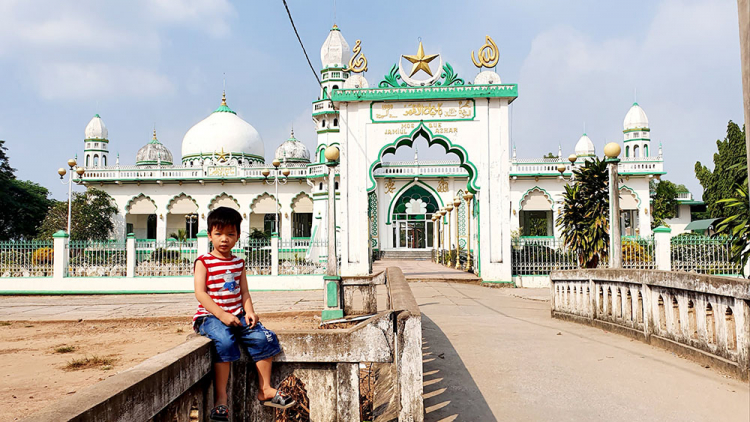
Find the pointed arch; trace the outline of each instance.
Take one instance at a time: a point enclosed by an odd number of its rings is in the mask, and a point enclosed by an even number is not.
[[[156,212],[157,208],[155,201],[148,196],[142,193],[140,193],[132,198],[128,201],[125,207],[125,211],[130,214],[153,214]]]
[[[440,205],[438,208],[442,208],[444,204],[442,199],[438,192],[431,186],[420,180],[418,181],[413,181],[404,185],[391,199],[386,217],[386,224],[390,224],[393,212],[396,205],[403,195],[413,187],[416,186],[426,191],[426,193],[437,199],[436,203]]]
[[[639,196],[636,191],[632,188],[626,185],[622,185],[621,187],[620,185],[620,198],[622,202],[623,192],[624,191],[628,192],[632,196],[635,201],[636,205],[636,208],[640,208],[641,202],[641,200]]]
[[[191,214],[196,213],[199,207],[196,200],[183,192],[178,194],[171,198],[167,205],[167,209],[169,213],[176,214]],[[191,207],[194,206],[194,209]]]
[[[232,208],[239,211],[240,209],[239,202],[232,196],[224,192],[215,196],[209,203],[209,210],[213,210],[218,207],[223,206],[227,207]]]
[[[277,199],[272,195],[266,192],[257,196],[250,204],[250,209],[252,213],[257,214],[273,214],[277,212],[277,208],[280,212],[281,205]]]
[[[525,201],[530,200],[535,196],[541,195],[549,204],[549,208],[551,211],[554,207],[554,201],[551,195],[544,189],[538,186],[534,186],[525,192],[522,196],[519,202],[519,211],[524,209],[523,205]]]
[[[461,145],[454,145],[445,135],[436,135],[421,121],[414,130],[409,134],[398,138],[393,142],[382,147],[378,154],[377,160],[373,162],[368,175],[370,179],[370,185],[367,189],[368,193],[376,188],[376,183],[373,175],[375,170],[382,166],[382,157],[386,154],[394,154],[398,148],[402,146],[412,147],[413,143],[419,136],[423,136],[427,141],[429,146],[437,144],[443,147],[447,153],[451,153],[459,156],[460,167],[467,171],[469,176],[468,178],[467,189],[471,192],[476,194],[479,189],[477,182],[477,167],[469,160],[468,153]]]
[[[290,206],[293,212],[298,213],[313,213],[313,199],[306,192],[302,191],[295,195],[292,199]]]

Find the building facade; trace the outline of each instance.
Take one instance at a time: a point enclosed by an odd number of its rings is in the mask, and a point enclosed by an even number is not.
[[[372,257],[389,250],[431,250],[439,244],[470,250],[474,269],[486,281],[511,281],[511,241],[515,236],[560,237],[554,221],[561,209],[564,187],[570,180],[573,167],[596,155],[595,143],[584,133],[575,145],[573,162],[559,150],[557,157],[526,159],[518,158],[509,134],[509,104],[518,97],[518,85],[504,84],[488,63],[489,54],[473,60],[479,71],[471,81],[461,78],[439,54],[426,55],[421,41],[415,55],[398,55],[390,71],[373,87],[364,76],[367,64],[358,39],[353,50],[335,24],[321,48],[321,90],[311,113],[317,129],[317,147],[311,152],[293,134],[279,145],[267,145],[258,132],[229,107],[225,96],[215,111],[186,131],[179,160],[158,140],[157,134],[138,152],[134,166],[108,160],[110,135],[98,114],[85,129],[84,160],[86,171],[80,183],[105,190],[114,198],[119,209],[114,237],[121,238],[132,232],[137,238],[163,240],[184,229],[189,238],[206,229],[206,215],[219,205],[237,209],[243,216],[242,237],[258,232],[277,233],[283,239],[298,239],[302,242],[327,238],[327,167],[323,153],[328,146],[337,146],[342,154],[336,170],[336,226],[342,276],[368,274]],[[623,156],[620,164],[623,235],[651,235],[649,181],[664,174],[661,146],[653,147],[647,116],[639,104],[633,104],[623,122]],[[410,148],[418,139],[446,150],[443,160],[420,160],[415,151],[413,160],[395,162],[391,157],[400,148]],[[278,166],[264,161],[266,146],[274,147]]]

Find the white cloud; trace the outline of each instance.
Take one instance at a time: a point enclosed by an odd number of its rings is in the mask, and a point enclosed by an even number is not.
[[[687,184],[695,193],[699,193],[699,186],[694,178],[692,168],[695,161],[710,159],[712,140],[723,136],[726,123],[731,118],[741,118],[741,89],[740,85],[738,28],[735,5],[731,2],[686,0],[666,0],[659,5],[653,19],[644,33],[632,33],[623,37],[598,38],[568,26],[560,26],[544,31],[536,36],[521,69],[519,84],[520,97],[514,105],[514,140],[518,144],[519,156],[555,150],[558,142],[562,144],[564,155],[572,149],[586,122],[587,131],[600,152],[605,141],[622,141],[622,121],[633,99],[633,91],[637,88],[639,102],[649,115],[653,139],[664,144],[665,163],[670,179]]]
[[[229,26],[227,19],[235,14],[233,6],[225,0],[152,0],[145,3],[151,19],[164,24],[171,24],[187,26],[194,28],[199,28],[213,37],[219,37],[226,36],[229,32]]]
[[[169,80],[164,76],[148,70],[101,63],[88,64],[72,63],[60,63],[40,68],[34,76],[41,96],[47,99],[93,99],[107,97],[135,98],[152,97],[171,92],[173,87]]]

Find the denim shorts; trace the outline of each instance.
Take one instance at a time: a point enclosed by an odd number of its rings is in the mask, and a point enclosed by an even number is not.
[[[281,352],[281,348],[275,333],[267,329],[259,322],[252,329],[245,323],[244,313],[238,316],[241,326],[231,327],[227,326],[213,315],[201,318],[196,321],[196,325],[198,333],[211,339],[217,362],[232,362],[237,360],[241,357],[240,345],[244,348],[252,359],[257,362],[275,356]]]

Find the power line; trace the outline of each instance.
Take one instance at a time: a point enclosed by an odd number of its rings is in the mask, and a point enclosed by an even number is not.
[[[291,24],[293,28],[300,45],[306,58],[310,68],[314,75],[318,83],[318,84],[322,86],[322,84],[318,76],[318,74],[315,70],[311,62],[297,30],[292,17],[288,6],[286,0],[282,0],[289,18]]]

